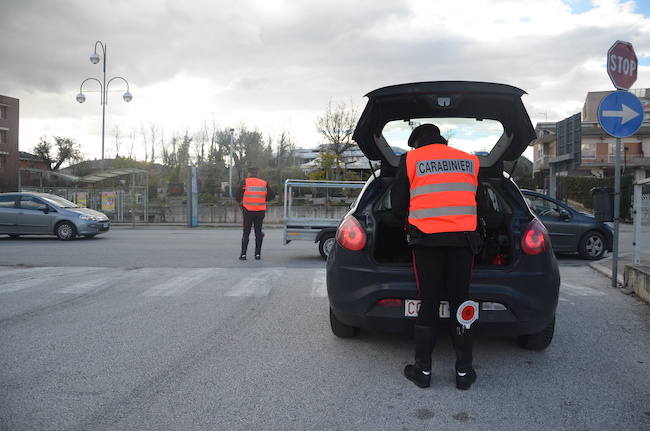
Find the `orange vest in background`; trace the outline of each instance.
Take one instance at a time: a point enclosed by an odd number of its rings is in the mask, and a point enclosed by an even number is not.
[[[425,233],[462,232],[477,230],[476,192],[478,184],[479,162],[478,157],[442,144],[431,144],[413,150],[407,153],[406,162],[407,172],[410,184],[410,202],[408,219],[409,223]]]
[[[255,177],[248,177],[245,181],[243,198],[242,201],[242,206],[249,211],[266,211],[267,182]]]

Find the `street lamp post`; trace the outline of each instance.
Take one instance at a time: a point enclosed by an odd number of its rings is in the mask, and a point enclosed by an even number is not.
[[[103,80],[101,81],[95,78],[86,78],[81,84],[80,89],[80,93],[76,96],[76,100],[80,103],[84,102],[86,98],[82,91],[84,83],[90,80],[96,81],[100,86],[102,110],[102,137],[101,170],[104,170],[104,159],[105,137],[105,112],[108,96],[108,87],[111,82],[116,79],[121,79],[126,83],[127,91],[123,94],[123,98],[126,102],[130,102],[133,97],[129,91],[129,82],[124,78],[119,76],[111,78],[107,83],[106,78],[106,53],[107,45],[98,40],[95,45],[95,52],[90,57],[90,61],[94,64],[98,64],[101,58],[103,61]],[[98,44],[101,48],[102,55],[97,54],[97,48]]]
[[[230,200],[232,201],[233,197],[232,188],[232,175],[233,157],[234,135],[234,129],[230,129],[231,136],[230,145],[229,166],[229,190]]]

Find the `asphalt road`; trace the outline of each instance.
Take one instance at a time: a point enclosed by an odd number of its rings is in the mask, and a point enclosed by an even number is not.
[[[0,238],[0,430],[400,430],[423,429],[466,430],[650,430],[650,306],[611,287],[609,279],[576,258],[561,256],[562,289],[554,341],[544,352],[526,351],[509,338],[478,338],[475,344],[475,365],[479,378],[469,392],[454,389],[453,352],[449,338],[442,338],[435,350],[432,388],[420,390],[402,376],[403,367],[413,359],[413,337],[363,331],[357,339],[337,339],[329,329],[324,263],[315,244],[304,242],[281,245],[281,230],[267,228],[262,260],[238,261],[240,231],[233,229],[118,229],[90,240],[63,242],[48,237]]]

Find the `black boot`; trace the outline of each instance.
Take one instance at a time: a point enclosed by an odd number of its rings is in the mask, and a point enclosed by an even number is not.
[[[472,367],[473,345],[473,332],[470,328],[469,330],[462,327],[453,328],[452,339],[456,354],[456,386],[458,389],[465,390],[469,389],[476,380],[477,376],[475,371]]]
[[[241,251],[239,259],[242,260],[246,260],[247,249],[249,240],[249,238],[242,238],[242,251]]]
[[[425,388],[430,386],[431,374],[431,356],[436,340],[436,333],[432,327],[415,325],[415,363],[412,365],[407,365],[404,370],[404,375],[419,387]]]
[[[259,261],[258,256],[262,255],[261,254],[261,250],[263,239],[263,234],[258,238],[256,235],[255,242],[255,256]]]

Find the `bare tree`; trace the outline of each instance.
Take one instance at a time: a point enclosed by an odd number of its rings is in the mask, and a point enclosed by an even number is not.
[[[197,165],[203,163],[206,159],[206,145],[208,145],[212,134],[208,125],[205,119],[204,119],[199,130],[195,135],[194,143],[193,147],[193,151],[196,157]]]
[[[237,174],[238,181],[243,179],[247,167],[253,166],[260,167],[266,157],[266,153],[263,146],[263,141],[262,134],[257,130],[249,131],[244,123],[240,123],[235,134],[233,161]]]
[[[343,154],[357,145],[351,140],[358,117],[358,109],[350,98],[350,105],[341,102],[334,107],[331,98],[323,115],[318,117],[316,121],[316,127],[318,131],[325,140],[325,143],[321,145],[321,151],[327,153],[335,155],[337,169],[340,170],[341,158]]]
[[[148,151],[147,142],[147,129],[146,129],[144,124],[140,124],[140,133],[142,140],[142,145],[144,152],[144,161],[148,160],[148,155],[149,155]]]
[[[318,117],[316,121],[316,127],[318,131],[325,140],[325,142],[322,146],[322,150],[339,156],[356,145],[352,140],[352,137],[358,116],[358,110],[351,98],[348,106],[341,101],[335,108],[330,100],[323,115]]]
[[[121,132],[119,126],[120,125],[114,125],[113,129],[112,129],[111,133],[114,139],[113,146],[114,144],[116,158],[120,155],[120,150],[122,142],[121,141]]]
[[[149,129],[150,135],[149,133],[150,142],[151,148],[150,146],[151,162],[155,162],[156,155],[156,151],[158,135],[158,129],[156,125],[152,123],[149,123]],[[145,161],[147,161],[146,158]]]
[[[282,131],[277,141],[277,155],[276,159],[277,165],[278,183],[278,187],[282,187],[285,179],[287,179],[287,172],[292,165],[292,157],[295,150],[295,144],[289,132],[285,130],[286,131]]]
[[[130,142],[128,145],[127,150],[127,158],[132,159],[134,159],[134,152],[135,146],[137,139],[137,130],[133,128],[130,132],[129,139],[130,137]]]

